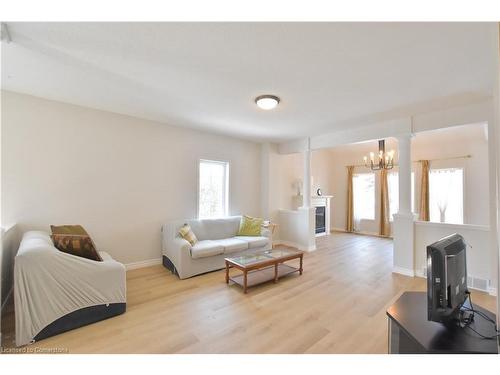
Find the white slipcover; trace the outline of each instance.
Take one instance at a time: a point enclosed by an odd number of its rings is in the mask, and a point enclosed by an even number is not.
[[[252,249],[253,248],[258,248],[264,246],[266,246],[269,240],[267,237],[259,236],[236,236],[235,239],[245,241],[248,243],[248,247]]]
[[[217,243],[223,246],[224,250],[224,254],[229,254],[241,251],[246,250],[249,248],[249,243],[246,241],[240,240],[236,238],[228,238],[224,239],[216,240]]]
[[[212,256],[224,253],[224,247],[216,241],[208,240],[203,240],[198,242],[191,248],[192,257],[193,259],[206,257],[208,256]]]
[[[243,236],[237,237],[241,219],[241,215],[218,219],[186,220],[170,221],[162,226],[162,252],[174,265],[181,279],[211,271],[217,270],[225,267],[224,258],[246,252],[254,252],[267,250],[272,247],[271,233],[268,229],[262,228],[260,236],[252,237]],[[188,223],[199,241],[195,246],[191,246],[189,242],[179,236],[178,231],[184,223]]]
[[[16,345],[21,346],[30,343],[41,330],[56,320],[68,314],[83,308],[99,305],[115,303],[126,303],[126,285],[125,266],[113,260],[107,253],[100,252],[103,262],[94,261],[64,253],[55,248],[51,239],[47,233],[38,231],[31,231],[24,234],[18,253],[15,258],[14,277],[14,290],[16,333]]]

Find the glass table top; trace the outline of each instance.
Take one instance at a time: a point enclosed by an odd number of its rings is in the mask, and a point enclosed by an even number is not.
[[[231,261],[239,264],[243,266],[248,265],[254,264],[267,261],[271,259],[275,259],[287,257],[293,255],[297,255],[303,252],[291,249],[281,249],[277,248],[277,249],[268,250],[249,254],[245,254],[226,258]]]

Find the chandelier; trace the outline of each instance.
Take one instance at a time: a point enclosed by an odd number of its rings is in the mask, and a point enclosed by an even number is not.
[[[387,152],[385,150],[385,140],[379,140],[379,149],[378,154],[376,159],[374,152],[370,152],[369,161],[367,156],[364,157],[364,162],[365,166],[370,168],[371,170],[392,169],[394,165],[394,150]]]

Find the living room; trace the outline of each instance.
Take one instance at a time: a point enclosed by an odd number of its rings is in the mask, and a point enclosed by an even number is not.
[[[498,84],[499,26],[497,22],[346,22],[18,22],[2,20],[1,161],[1,353],[140,354],[204,354],[309,354],[498,353],[498,173]],[[430,251],[443,245],[443,238],[464,249],[444,259],[455,267],[446,281],[458,283],[455,294],[449,285],[446,310],[457,324],[431,315],[430,287],[434,287]],[[415,334],[396,312],[405,305],[412,311],[426,311]],[[433,336],[426,341],[418,334],[431,331]]]

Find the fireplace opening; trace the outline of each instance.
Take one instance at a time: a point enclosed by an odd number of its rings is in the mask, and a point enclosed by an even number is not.
[[[315,233],[317,234],[322,233],[326,233],[326,207],[324,206],[318,206],[317,208],[316,206],[315,221]]]

